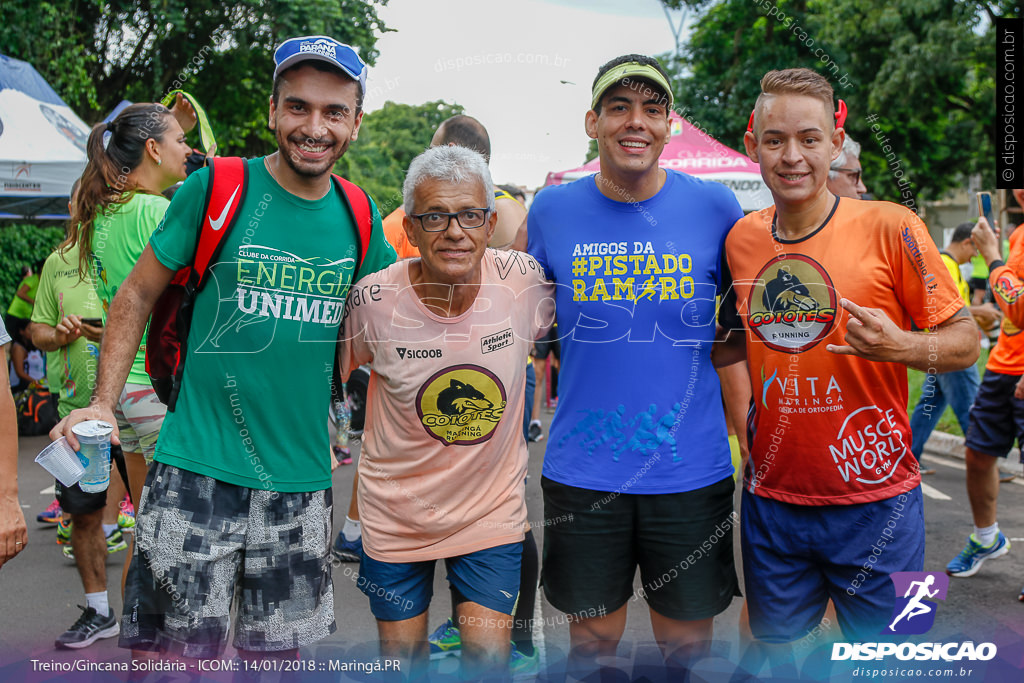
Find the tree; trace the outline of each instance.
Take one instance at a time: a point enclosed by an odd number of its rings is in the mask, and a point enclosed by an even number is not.
[[[862,157],[867,187],[880,198],[902,201],[907,180],[912,199],[937,198],[971,172],[980,172],[987,183],[994,184],[994,148],[990,133],[995,113],[993,27],[984,28],[983,18],[1013,13],[1008,1],[999,6],[961,0],[893,0],[883,4],[844,0],[720,0],[701,13],[680,63],[667,58],[675,76],[673,83],[679,112],[727,145],[742,150],[742,136],[759,90],[759,79],[767,70],[806,66],[826,76],[850,110],[845,130],[863,145]],[[662,0],[669,6],[707,4],[682,0]]]
[[[242,0],[219,2],[212,0],[166,0],[145,2],[138,0],[12,0],[4,4],[6,30],[0,32],[0,53],[30,62],[86,122],[100,121],[120,100],[154,101],[176,86],[192,92],[209,112],[221,153],[253,155],[263,153],[274,141],[265,124],[273,69],[273,50],[284,37],[325,33],[357,48],[369,65],[375,62],[377,34],[387,30],[376,13],[388,0]]]
[[[413,158],[425,150],[440,123],[450,117],[465,112],[460,105],[437,101],[416,105],[398,104],[388,100],[380,110],[364,114],[358,137],[335,167],[336,172],[363,187],[376,201],[383,217],[402,204],[402,186],[406,172]]]

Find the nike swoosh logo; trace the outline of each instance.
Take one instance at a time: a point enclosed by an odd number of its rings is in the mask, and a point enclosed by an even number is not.
[[[512,598],[512,594],[503,590],[499,589],[499,590],[505,597],[510,599]]]
[[[225,205],[220,215],[216,220],[211,216],[209,220],[211,227],[214,231],[219,231],[223,227],[229,208],[232,204],[241,186],[238,185]]]

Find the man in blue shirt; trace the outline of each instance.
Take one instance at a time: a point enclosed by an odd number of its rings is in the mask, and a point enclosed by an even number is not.
[[[601,169],[597,175],[540,192],[528,214],[528,249],[557,284],[557,320],[562,349],[558,406],[550,431],[543,472],[546,527],[542,579],[548,602],[569,615],[573,666],[593,668],[596,656],[613,655],[626,623],[626,602],[642,595],[648,602],[655,637],[668,663],[685,665],[711,641],[714,616],[726,609],[737,592],[732,540],[734,483],[718,376],[711,363],[716,296],[729,286],[722,264],[724,239],[732,224],[743,215],[734,194],[724,186],[658,167],[658,157],[670,138],[671,87],[658,61],[641,55],[625,55],[602,66],[594,83],[592,107],[586,114],[586,133],[598,141]],[[639,566],[643,587],[634,595],[633,578]]]

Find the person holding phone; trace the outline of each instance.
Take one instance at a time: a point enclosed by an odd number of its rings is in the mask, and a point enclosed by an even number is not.
[[[991,285],[996,301],[1005,314],[997,343],[990,354],[983,379],[970,412],[965,441],[966,484],[974,525],[964,548],[947,566],[947,574],[957,577],[969,577],[978,572],[985,561],[1006,555],[1010,549],[1010,541],[998,527],[997,506],[999,490],[999,459],[1007,456],[1015,441],[1024,444],[1024,336],[1020,330],[1024,322],[1019,301],[1024,289],[1024,231],[1017,230],[1011,237],[1008,261],[1004,263],[997,238],[986,215],[991,216],[990,196],[987,206],[984,197],[979,197],[980,218],[972,233],[974,241],[989,267]],[[1015,199],[1024,206],[1024,190],[1013,190]],[[1019,599],[1024,600],[1024,591]]]

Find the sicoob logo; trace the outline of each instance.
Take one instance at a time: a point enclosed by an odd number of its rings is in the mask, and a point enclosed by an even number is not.
[[[770,349],[787,352],[803,352],[813,347],[830,333],[835,320],[837,302],[832,282],[822,266],[809,257],[797,254],[787,254],[784,259],[772,259],[758,275],[756,284],[752,287],[748,302],[749,311],[748,326]]]
[[[460,365],[444,369],[436,373],[425,382],[417,395],[416,408],[421,422],[430,436],[448,445],[468,445],[480,443],[489,440],[503,413],[506,403],[506,392],[499,379],[487,369],[474,365]]]
[[[931,572],[897,572],[890,575],[896,594],[896,600],[891,621],[883,633],[913,635],[926,633],[932,626],[935,620],[937,605],[931,600],[945,600],[950,579],[945,573]]]

